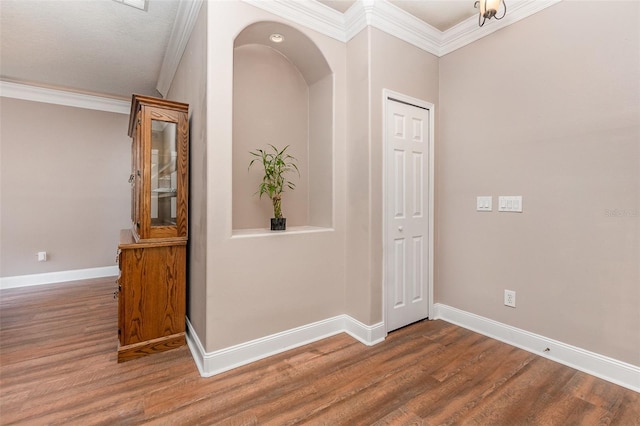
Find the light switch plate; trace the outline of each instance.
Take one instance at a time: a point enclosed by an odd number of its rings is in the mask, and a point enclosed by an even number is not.
[[[477,211],[492,211],[492,196],[478,196],[477,199],[477,208],[476,206]]]
[[[523,210],[522,196],[498,196],[498,212],[522,212]]]

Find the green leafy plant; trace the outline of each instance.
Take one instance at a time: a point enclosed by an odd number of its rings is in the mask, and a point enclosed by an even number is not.
[[[284,174],[295,172],[300,176],[296,158],[287,153],[288,145],[281,150],[270,144],[271,150],[257,149],[249,153],[254,157],[249,164],[249,170],[254,163],[261,163],[264,169],[264,175],[256,193],[261,197],[265,194],[270,198],[273,204],[274,214],[274,218],[282,218],[281,193],[287,188],[291,190],[295,189],[295,184],[286,178]]]

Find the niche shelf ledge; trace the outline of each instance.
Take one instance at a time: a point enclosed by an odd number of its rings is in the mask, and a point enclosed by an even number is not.
[[[303,234],[327,232],[333,232],[334,228],[321,227],[315,226],[310,226],[292,226],[283,231],[272,231],[267,228],[241,229],[232,229],[232,238],[242,238],[265,237],[296,234]]]

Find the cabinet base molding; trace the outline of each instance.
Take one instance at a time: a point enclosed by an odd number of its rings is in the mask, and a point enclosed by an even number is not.
[[[118,363],[131,360],[155,353],[171,350],[182,346],[186,344],[185,333],[180,333],[155,339],[134,344],[118,347]]]

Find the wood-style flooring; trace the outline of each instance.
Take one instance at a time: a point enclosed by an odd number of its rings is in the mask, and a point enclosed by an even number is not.
[[[160,425],[279,425],[300,424],[323,425],[624,425],[640,425],[640,394],[442,321],[422,321],[390,334],[384,342],[369,348],[343,333],[210,378],[201,378],[187,347],[123,363],[117,364],[117,303],[113,298],[114,278],[4,290],[0,292],[0,423],[39,425],[119,425],[143,424]]]

